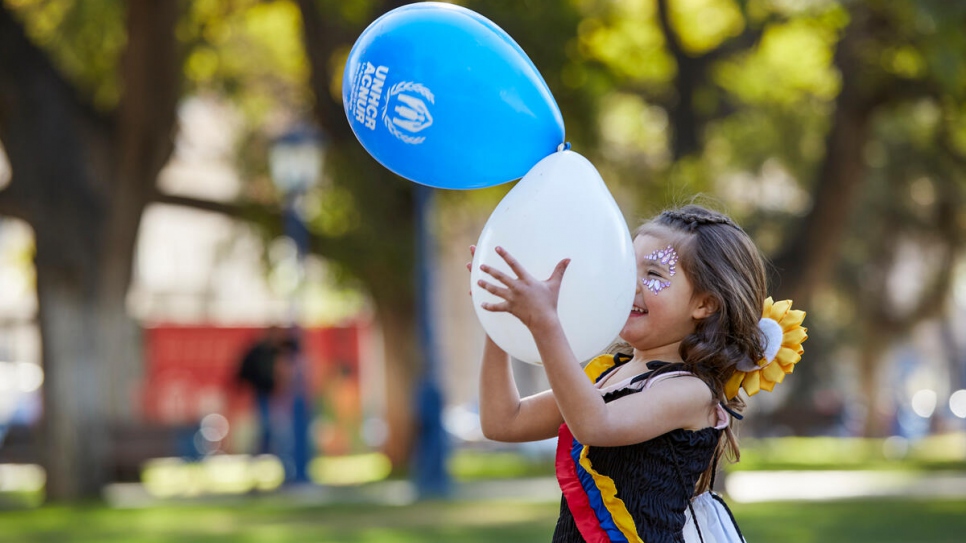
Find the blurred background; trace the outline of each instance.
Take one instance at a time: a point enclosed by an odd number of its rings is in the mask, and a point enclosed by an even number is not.
[[[300,483],[321,487],[410,481],[414,498],[453,495],[455,481],[552,475],[552,443],[505,446],[483,440],[476,415],[476,376],[483,337],[467,295],[469,251],[490,213],[513,184],[472,191],[426,189],[395,176],[371,158],[352,135],[341,102],[341,70],[355,38],[376,17],[407,2],[371,0],[1,0],[0,25],[0,496],[8,508],[101,499],[271,493]],[[786,383],[750,399],[742,432],[744,459],[729,475],[817,469],[942,473],[938,480],[958,482],[954,511],[966,512],[961,471],[966,471],[966,206],[966,1],[930,0],[493,0],[458,2],[499,24],[521,45],[544,76],[563,113],[569,142],[598,168],[633,230],[642,218],[693,199],[730,213],[747,229],[769,261],[771,295],[808,311],[806,354]],[[235,377],[248,348],[273,327],[286,331],[295,348],[283,351],[286,389],[271,411],[274,437],[262,448],[257,395]],[[514,364],[523,392],[545,389],[540,367]],[[783,499],[748,480],[728,490],[734,497]],[[863,483],[838,477],[828,487],[862,487]]]

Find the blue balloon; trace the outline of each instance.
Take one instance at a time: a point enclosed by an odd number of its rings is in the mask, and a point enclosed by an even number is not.
[[[521,178],[540,160],[556,151],[564,139],[563,117],[544,79],[523,50],[506,32],[480,14],[456,5],[426,1],[397,8],[378,18],[360,35],[349,54],[343,78],[342,97],[351,128],[366,150],[384,166],[404,178],[432,187],[454,189],[476,189],[495,185]]]

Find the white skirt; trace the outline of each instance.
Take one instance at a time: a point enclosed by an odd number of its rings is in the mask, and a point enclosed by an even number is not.
[[[704,492],[692,500],[692,505],[700,532],[699,537],[690,509],[685,509],[686,520],[683,532],[685,543],[729,543],[745,543],[730,512],[721,500],[710,492]]]

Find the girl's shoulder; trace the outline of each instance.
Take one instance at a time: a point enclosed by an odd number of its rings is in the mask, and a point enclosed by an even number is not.
[[[667,382],[670,380],[679,380],[675,382],[685,382],[695,384],[700,384],[704,389],[708,389],[707,384],[694,373],[684,370],[672,370],[663,372],[650,374],[646,374],[642,376],[643,388],[651,388],[663,382]]]
[[[681,394],[694,401],[703,404],[713,401],[714,397],[713,393],[704,380],[692,373],[685,371],[670,371],[645,378],[640,382],[641,390],[655,389],[670,390],[677,394]]]
[[[649,388],[669,379],[685,379],[695,385],[700,384],[698,388],[710,394],[713,398],[717,396],[711,384],[697,373],[683,363],[679,362],[673,363],[656,361],[649,363],[648,367],[651,371],[638,377],[643,381],[645,388]]]
[[[674,399],[680,405],[691,405],[685,411],[696,410],[691,414],[696,417],[691,425],[687,426],[683,429],[690,429],[713,428],[720,431],[730,424],[731,419],[730,415],[716,399],[714,393],[703,379],[692,373],[685,371],[674,371],[659,374],[647,380],[644,389],[660,389],[663,394]]]
[[[704,379],[694,373],[686,370],[682,363],[662,366],[644,379],[642,389],[650,389],[660,394],[662,399],[677,405],[677,410],[691,422],[683,426],[683,429],[692,430],[706,428],[723,429],[730,424],[730,417],[717,400],[713,390]]]

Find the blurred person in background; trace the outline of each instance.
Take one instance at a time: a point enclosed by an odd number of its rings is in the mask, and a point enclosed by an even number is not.
[[[269,454],[272,450],[272,397],[276,389],[277,380],[276,361],[279,356],[287,335],[283,329],[279,327],[273,326],[266,329],[262,336],[247,350],[240,360],[236,377],[237,382],[243,386],[250,387],[254,394],[258,420],[258,430],[259,434],[256,454]]]

